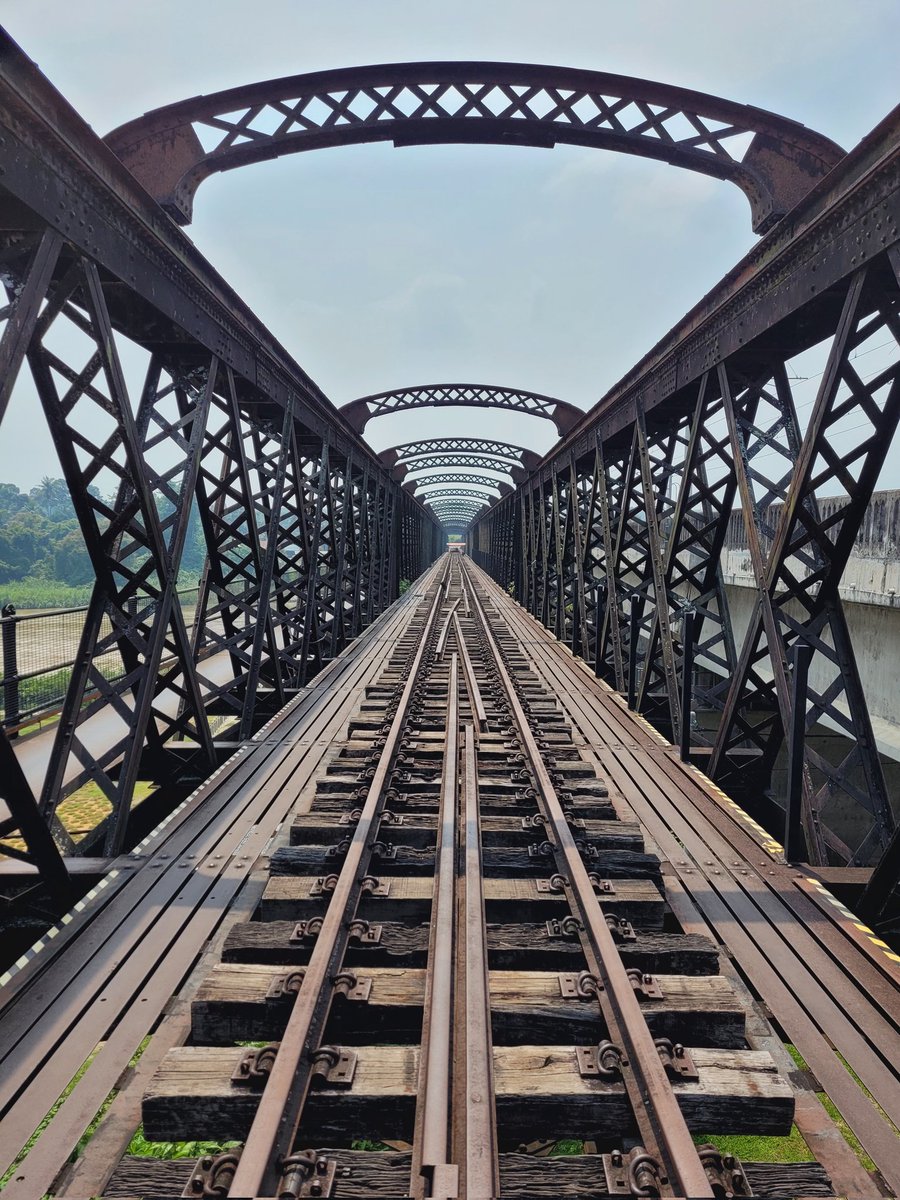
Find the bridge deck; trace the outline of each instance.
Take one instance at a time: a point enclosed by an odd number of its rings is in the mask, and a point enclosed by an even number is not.
[[[879,1079],[894,1095],[892,1121],[900,1117],[896,1082],[888,1084],[889,1064],[900,1051],[900,958],[836,901],[817,902],[828,894],[821,885],[785,863],[781,847],[695,768],[682,764],[675,749],[563,645],[482,573],[498,611],[527,645],[534,670],[553,689],[573,729],[573,739],[618,789],[662,854],[668,857],[698,928],[710,930],[769,1009],[876,1161],[893,1163],[891,1187],[900,1187],[896,1134],[858,1088],[836,1055],[842,1056],[859,1076],[865,1069],[875,1096]]]
[[[65,1156],[81,1137],[83,1113],[95,1113],[117,1081],[123,1066],[159,1019],[270,846],[288,812],[295,808],[329,748],[340,738],[369,681],[380,671],[422,595],[413,588],[317,677],[300,695],[220,768],[144,844],[115,861],[107,877],[79,905],[72,918],[50,932],[0,985],[0,1175],[35,1128],[35,1114],[47,1113],[94,1046],[104,1043],[53,1124]],[[48,1187],[57,1169],[40,1156],[29,1164],[28,1186]],[[161,1051],[165,1038],[156,1037],[153,1046]]]
[[[192,982],[208,967],[208,943],[230,923],[248,917],[263,887],[254,870],[283,836],[280,827],[289,812],[305,812],[312,798],[312,779],[413,617],[436,566],[211,779],[133,855],[124,856],[69,921],[11,975],[0,990],[0,1172],[29,1136],[37,1117],[49,1110],[93,1046],[101,1047],[29,1160],[21,1194],[49,1188],[59,1164],[119,1078],[123,1065],[162,1018],[163,1022],[135,1075],[145,1084],[168,1048],[181,1042],[189,1029],[190,983],[173,1008],[169,1000],[193,970]],[[874,1183],[826,1119],[814,1092],[826,1089],[894,1190],[900,1188],[893,1123],[900,1122],[900,961],[816,885],[785,863],[779,847],[696,770],[681,763],[670,746],[506,594],[470,564],[488,606],[526,647],[534,672],[559,701],[580,751],[619,792],[665,859],[668,901],[684,931],[711,935],[776,1018],[783,1037],[799,1049],[815,1079],[797,1076],[796,1122],[840,1194],[878,1195]],[[141,1114],[139,1085],[119,1096],[121,1119],[88,1146],[69,1196],[96,1179],[116,1137],[120,1154]],[[838,1054],[863,1082],[871,1098],[857,1086]]]

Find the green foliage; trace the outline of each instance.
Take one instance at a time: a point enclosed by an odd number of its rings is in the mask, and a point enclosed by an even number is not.
[[[87,604],[90,599],[92,588],[89,583],[79,586],[71,586],[56,580],[29,576],[10,582],[0,582],[0,604],[12,603],[17,610],[34,609],[79,607]]]
[[[58,581],[70,588],[89,584],[93,576],[90,560],[86,552],[73,504],[65,480],[46,477],[26,495],[13,484],[0,483],[0,588],[28,580]],[[10,595],[6,597],[7,602],[26,604]],[[68,598],[50,603],[71,603]],[[99,496],[99,491],[92,487],[91,494]]]
[[[720,1136],[702,1134],[692,1136],[696,1145],[711,1144],[724,1154],[733,1154],[745,1162],[790,1163],[810,1162],[814,1158],[796,1125],[792,1125],[791,1132],[787,1137],[742,1135]]]
[[[221,1142],[194,1141],[180,1142],[149,1142],[144,1136],[141,1126],[132,1138],[127,1151],[127,1155],[168,1160],[214,1156],[240,1146],[240,1142],[233,1141]]]
[[[65,607],[77,607],[88,603],[95,574],[65,481],[46,477],[26,494],[13,484],[0,483],[0,605],[10,603],[19,609]],[[189,588],[196,585],[205,563],[206,547],[196,499],[191,508],[181,563],[181,575]],[[158,506],[162,518],[171,510],[171,503],[160,498]],[[138,566],[142,556],[136,553],[130,560],[131,567]],[[101,493],[93,485],[89,490],[98,499]],[[107,502],[114,507],[116,498],[110,497]]]
[[[399,594],[402,595],[406,593],[409,589],[411,585],[410,581],[406,579],[401,579],[399,585]]]

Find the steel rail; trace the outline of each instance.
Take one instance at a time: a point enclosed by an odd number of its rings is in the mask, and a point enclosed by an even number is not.
[[[464,848],[464,895],[463,899],[464,933],[460,948],[465,979],[465,1071],[460,1083],[465,1092],[465,1127],[460,1129],[461,1141],[465,1148],[463,1190],[465,1195],[475,1198],[500,1196],[499,1153],[494,1086],[486,917],[484,903],[481,831],[474,727],[467,723],[464,729]]]
[[[456,863],[458,827],[459,757],[459,683],[458,654],[453,652],[450,663],[446,717],[446,733],[438,817],[438,831],[422,1038],[410,1192],[413,1197],[430,1197],[434,1200],[452,1200],[458,1195],[459,1167],[452,1161],[453,1151],[450,1123],[453,1085],[454,999],[456,988]]]
[[[447,615],[439,635],[436,647],[435,654],[436,659],[441,660],[445,653],[448,636],[456,609],[460,602],[458,598],[452,605]]]
[[[388,785],[412,699],[445,590],[448,574],[445,570],[436,592],[371,784],[299,990],[280,1043],[279,1050],[243,1148],[229,1193],[236,1198],[278,1196],[282,1174],[281,1161],[293,1148],[312,1073],[311,1051],[315,1049],[314,1040],[324,1028],[332,998],[328,982],[339,969],[349,936],[349,924],[361,894],[361,885],[370,859],[373,836],[384,807]]]
[[[487,715],[482,696],[475,674],[473,664],[464,640],[464,636],[457,612],[453,612],[453,622],[463,666],[463,672],[469,694],[473,712],[477,722],[478,732],[484,732],[487,725]]]
[[[713,1197],[713,1192],[611,932],[536,741],[478,591],[472,587],[472,601],[479,618],[513,717],[525,755],[533,774],[549,840],[553,846],[567,899],[584,926],[583,946],[595,982],[597,999],[611,1038],[621,1049],[621,1074],[644,1148],[659,1161],[662,1194],[684,1197]]]

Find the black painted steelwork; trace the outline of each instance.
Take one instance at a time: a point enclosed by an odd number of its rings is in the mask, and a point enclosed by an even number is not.
[[[500,495],[510,494],[513,489],[511,485],[488,476],[472,474],[456,473],[447,473],[426,475],[407,482],[404,486],[414,489],[414,494],[423,499],[428,489],[435,487],[443,487],[449,485],[472,485],[478,488],[494,489]]]
[[[369,421],[377,417],[418,409],[431,409],[447,407],[468,407],[506,410],[547,419],[554,423],[559,434],[564,436],[583,415],[583,411],[566,402],[537,393],[485,384],[440,384],[397,389],[361,398],[341,406],[341,412],[361,434]]]
[[[802,827],[811,861],[865,864],[875,861],[891,837],[895,822],[837,587],[900,417],[900,242],[900,116],[899,110],[884,121],[643,360],[517,488],[474,522],[466,537],[473,558],[624,695],[631,656],[639,662],[635,704],[678,745],[681,733],[682,611],[693,608],[697,676],[692,693],[696,708],[716,714],[704,746],[693,745],[692,756],[729,792],[779,829],[767,793],[793,717],[788,662],[795,645],[808,645],[813,655],[803,725]],[[741,509],[755,585],[755,602],[746,636],[736,645],[720,566],[734,505]],[[811,415],[799,419],[787,364],[795,355],[821,343],[825,366]],[[809,733],[819,724],[846,736],[844,752],[826,757]],[[880,872],[873,910],[897,883],[897,852],[889,876]]]
[[[0,738],[0,835],[3,853],[35,865],[59,896],[66,890],[62,853],[96,852],[97,839],[75,846],[56,815],[61,800],[87,782],[96,783],[111,809],[102,831],[102,852],[111,856],[127,845],[136,781],[150,778],[178,793],[188,761],[193,779],[217,765],[214,722],[229,719],[228,739],[243,740],[397,596],[400,582],[417,577],[443,548],[444,530],[373,452],[116,159],[8,38],[4,38],[0,74],[3,172],[0,178],[0,260],[7,301],[0,309],[0,420],[18,379],[29,369],[39,400],[69,490],[96,581],[86,614],[59,723],[34,737]],[[176,589],[192,512],[198,519],[207,560],[190,629]]]
[[[850,736],[851,750],[841,763],[829,762],[805,739],[801,821],[813,861],[869,862],[889,838],[894,822],[836,587],[897,422],[897,363],[863,379],[853,361],[877,339],[898,342],[897,117],[890,118],[844,161],[836,145],[784,118],[681,89],[597,73],[505,64],[422,64],[352,69],[265,83],[171,106],[119,129],[107,141],[177,220],[188,221],[195,187],[209,174],[295,150],[364,141],[570,143],[638,153],[732,180],[750,197],[757,232],[777,228],[585,419],[565,412],[566,436],[545,462],[518,447],[471,439],[434,439],[375,455],[121,166],[7,38],[3,48],[4,148],[2,258],[9,299],[0,351],[0,418],[26,356],[69,484],[98,583],[38,798],[4,739],[6,834],[17,829],[46,878],[65,882],[59,853],[35,829],[35,817],[70,851],[54,811],[63,793],[94,777],[112,804],[105,847],[123,845],[136,773],[149,764],[161,781],[179,777],[176,743],[211,767],[216,751],[209,716],[222,712],[243,738],[432,559],[450,526],[471,525],[467,541],[475,558],[676,741],[683,741],[678,620],[686,604],[696,610],[697,704],[720,714],[706,757],[711,775],[752,803],[767,787],[793,713],[786,658],[802,642],[814,651],[805,730],[822,720]],[[735,646],[719,562],[733,503],[742,505],[757,604],[743,645]],[[449,497],[434,497],[444,530],[411,493],[446,467],[465,467],[503,494],[491,471],[522,484],[483,512]],[[195,501],[209,558],[190,635],[176,596],[179,564]],[[798,421],[785,363],[825,338],[831,353],[809,424]],[[856,805],[869,821],[864,837],[850,846],[828,820],[836,802]],[[146,352],[145,378],[130,386],[118,351],[129,340]],[[848,449],[838,449],[832,431],[848,415],[866,427]],[[416,406],[417,397],[370,396],[362,409]],[[107,648],[120,654],[124,670],[109,681],[96,663]],[[80,350],[51,336],[65,322],[79,335]],[[99,744],[83,735],[91,720],[111,720]],[[837,487],[847,494],[823,514],[820,498]],[[116,485],[104,500],[92,486],[104,472]],[[537,394],[498,391],[503,408]],[[896,882],[880,871],[879,896]],[[450,404],[454,385],[431,398]]]
[[[537,65],[482,62],[437,62],[356,67],[271,80],[169,105],[121,126],[108,135],[106,141],[177,222],[190,223],[195,190],[210,174],[308,149],[388,140],[399,146],[446,143],[485,143],[549,148],[557,144],[573,144],[649,157],[734,182],[750,200],[754,231],[765,232],[841,159],[842,150],[827,138],[777,114],[682,88],[608,73]]]

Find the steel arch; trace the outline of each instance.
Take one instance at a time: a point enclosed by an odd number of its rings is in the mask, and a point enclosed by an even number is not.
[[[431,509],[438,521],[460,521],[467,524],[480,518],[482,515],[481,509],[449,509]]]
[[[405,479],[410,474],[422,471],[443,469],[449,467],[459,467],[499,472],[517,481],[526,478],[528,474],[528,468],[505,460],[484,455],[459,453],[444,453],[410,460],[394,467],[394,478]],[[419,480],[406,480],[412,484]]]
[[[369,421],[378,417],[422,408],[467,407],[486,409],[502,409],[551,420],[561,437],[569,432],[584,414],[582,410],[569,403],[531,391],[481,384],[455,384],[432,384],[392,390],[360,398],[341,406],[341,411],[358,433],[362,433]]]
[[[434,501],[448,499],[478,500],[489,503],[499,498],[497,496],[486,491],[472,489],[449,488],[436,490],[427,494],[420,495],[418,498],[424,503],[430,504]]]
[[[302,150],[389,140],[396,146],[447,143],[505,144],[549,148],[559,143],[614,150],[663,161],[735,183],[749,198],[754,232],[765,232],[844,156],[840,147],[824,136],[782,116],[692,90],[609,73],[540,65],[473,62],[441,62],[373,65],[318,72],[255,83],[165,106],[114,129],[106,143],[178,223],[190,223],[195,189],[212,174]]]
[[[423,503],[426,507],[437,508],[455,507],[464,508],[482,508],[489,505],[490,501],[486,499],[477,497],[463,497],[459,496],[454,498],[426,498]]]
[[[488,501],[478,499],[473,497],[469,499],[458,497],[430,500],[426,500],[425,505],[435,510],[443,510],[448,508],[469,509],[479,510],[488,506]]]
[[[414,494],[420,499],[424,498],[424,489],[455,484],[469,484],[479,487],[487,487],[496,489],[502,496],[508,494],[512,491],[511,485],[484,475],[447,473],[447,474],[428,475],[414,479],[404,485],[415,489]]]
[[[540,461],[540,456],[528,449],[508,442],[484,438],[456,437],[438,437],[427,439],[421,439],[387,448],[379,453],[379,457],[388,467],[418,456],[450,452],[461,452],[473,454],[485,454],[509,459],[515,463],[520,463],[530,469]]]

